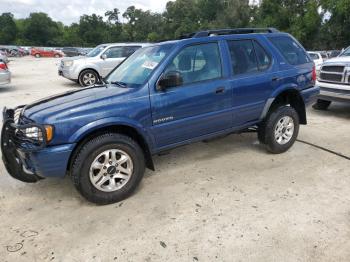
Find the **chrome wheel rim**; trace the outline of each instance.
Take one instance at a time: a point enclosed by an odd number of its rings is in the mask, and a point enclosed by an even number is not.
[[[96,83],[96,76],[94,74],[90,73],[86,73],[85,75],[84,73],[83,79],[83,83],[86,85],[92,85]]]
[[[294,119],[288,116],[284,116],[278,121],[275,127],[275,139],[278,144],[283,145],[287,144],[292,138],[294,133]]]
[[[130,156],[125,152],[121,150],[117,149],[111,149],[103,152],[97,156],[91,164],[89,173],[91,182],[94,187],[101,191],[107,192],[111,192],[119,190],[127,184],[131,177],[133,173],[133,162]]]

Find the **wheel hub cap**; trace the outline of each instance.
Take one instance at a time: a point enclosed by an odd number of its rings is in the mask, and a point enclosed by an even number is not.
[[[278,144],[282,145],[286,144],[292,139],[294,132],[294,121],[291,117],[287,116],[283,117],[277,122],[277,123],[275,127],[275,139]]]
[[[106,192],[111,192],[116,191],[120,189],[125,186],[130,179],[133,173],[133,163],[131,157],[125,152],[121,150],[117,149],[111,149],[103,152],[97,156],[91,164],[89,174],[92,185],[99,190]]]

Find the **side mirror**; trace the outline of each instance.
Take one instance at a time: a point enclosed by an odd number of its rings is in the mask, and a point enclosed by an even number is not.
[[[102,54],[101,57],[101,59],[105,60],[106,58],[107,60],[107,55],[106,54]]]
[[[168,88],[180,86],[183,84],[183,79],[180,72],[176,71],[169,71],[171,72],[167,72],[159,81],[157,86],[157,90],[162,91],[163,91]]]

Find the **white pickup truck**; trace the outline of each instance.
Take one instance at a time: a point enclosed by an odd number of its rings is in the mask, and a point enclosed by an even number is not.
[[[331,59],[322,64],[318,78],[317,84],[320,88],[320,94],[316,103],[313,107],[320,110],[325,110],[328,108],[332,101],[350,102],[350,46],[337,57]]]

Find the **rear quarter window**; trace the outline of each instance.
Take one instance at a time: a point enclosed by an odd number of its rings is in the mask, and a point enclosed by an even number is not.
[[[277,48],[289,64],[294,65],[298,65],[305,64],[311,62],[311,61],[305,51],[301,46],[301,45],[294,40],[290,37],[286,36],[278,36],[276,37],[269,37],[269,39],[273,45]]]

